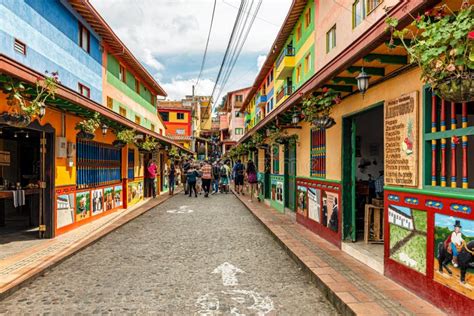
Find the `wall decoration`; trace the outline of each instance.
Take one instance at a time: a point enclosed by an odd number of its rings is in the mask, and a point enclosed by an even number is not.
[[[92,214],[93,216],[99,214],[103,212],[104,208],[104,194],[102,189],[95,189],[97,190],[92,190]]]
[[[441,214],[435,214],[434,245],[434,267],[435,271],[434,276],[434,280],[474,300],[474,221]]]
[[[419,122],[418,115],[418,92],[415,91],[392,100],[386,101],[384,107],[384,125],[385,155],[384,159],[385,181],[385,185],[392,185],[417,186],[418,182],[418,139],[417,135],[419,130],[418,126]]]
[[[307,216],[308,212],[308,189],[304,186],[298,186],[297,189],[297,211],[301,214],[305,216]]]
[[[425,203],[425,206],[432,208],[441,209],[443,208],[443,203],[442,203],[438,201],[431,200],[427,200]]]
[[[108,211],[114,208],[114,188],[112,187],[106,187],[108,188],[104,188],[104,203],[105,211]]]
[[[276,185],[276,201],[282,203],[283,205],[283,182],[277,182]]]
[[[323,197],[323,213],[324,211],[326,215],[326,221],[325,226],[336,232],[338,231],[338,226],[339,220],[338,222],[339,213],[338,194],[336,193],[329,192],[325,192],[325,202]],[[326,208],[325,210],[324,208],[325,206]]]
[[[419,200],[416,198],[411,197],[407,197],[404,199],[405,203],[414,205],[418,205],[419,204]]]
[[[396,201],[396,202],[400,201],[400,197],[398,195],[390,194],[388,196],[388,200],[392,201]]]
[[[61,228],[71,224],[74,222],[74,212],[75,208],[74,193],[70,193],[68,194],[58,195],[56,199],[57,221],[57,228]]]
[[[426,256],[427,234],[427,213],[423,211],[408,208],[394,205],[389,205],[388,209],[389,213],[388,215],[390,238],[390,258],[421,273],[426,274]]]
[[[321,190],[313,188],[308,188],[308,217],[313,220],[319,223],[320,223],[321,219],[320,220],[321,206]]]
[[[76,193],[76,222],[78,222],[89,217],[90,217],[91,203],[91,196],[90,191],[86,191],[84,192],[80,192]]]
[[[113,191],[114,197],[114,208],[115,208],[119,207],[123,205],[122,198],[123,200],[122,189],[122,185],[118,185],[114,187],[114,193]]]
[[[143,182],[141,181],[138,181],[134,182],[129,182],[128,184],[128,188],[127,197],[128,205],[132,205],[137,203],[138,202],[143,199]]]
[[[455,211],[453,212],[458,212],[468,214],[472,213],[471,212],[471,207],[468,206],[455,203],[450,205],[450,210]]]

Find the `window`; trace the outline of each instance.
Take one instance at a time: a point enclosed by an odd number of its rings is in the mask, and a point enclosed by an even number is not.
[[[309,72],[312,66],[311,65],[311,53],[308,53],[305,58],[304,65],[304,70],[305,74]]]
[[[336,25],[335,25],[327,32],[326,37],[326,52],[328,52],[332,50],[332,49],[336,47]]]
[[[156,96],[152,94],[151,96],[151,100],[150,102],[154,107],[156,103]]]
[[[365,18],[365,0],[356,0],[353,5],[352,9],[353,15],[353,28],[354,28],[360,24]]]
[[[299,24],[298,24],[296,32],[296,41],[299,41],[301,39],[302,35],[302,27],[301,23]]]
[[[279,174],[280,161],[279,152],[279,147],[278,145],[274,145],[272,149],[272,159],[273,163],[272,173],[275,174]]]
[[[151,129],[154,133],[155,129],[155,125],[153,124],[150,125],[150,131]]]
[[[241,95],[236,95],[235,97],[235,101],[238,102],[242,102],[243,100],[243,96]]]
[[[135,156],[134,149],[129,149],[128,152],[128,179],[134,179],[134,172],[135,160]]]
[[[125,68],[121,65],[119,65],[119,78],[122,82],[126,82],[126,73]]]
[[[137,80],[135,80],[135,92],[139,94],[140,94],[140,82]]]
[[[185,135],[185,129],[176,129],[176,135]]]
[[[107,96],[107,106],[109,109],[113,109],[113,99],[111,97]]]
[[[298,84],[301,80],[301,64],[299,64],[297,68],[296,75],[296,80]]]
[[[159,112],[159,113],[161,117],[164,122],[168,122],[169,120],[169,112]]]
[[[140,125],[141,123],[141,117],[136,115],[135,116],[135,123]]]
[[[26,55],[26,45],[22,42],[16,39],[14,41],[14,51],[23,55]]]
[[[89,88],[85,86],[80,83],[79,84],[79,93],[84,96],[88,98],[90,98],[90,90]]]
[[[324,178],[326,175],[326,133],[325,129],[312,129],[311,134],[311,177],[317,177]]]
[[[184,120],[185,116],[184,117],[184,113],[177,113],[177,119],[180,120]]]
[[[243,128],[236,128],[235,131],[235,135],[243,135]]]
[[[160,127],[159,132],[160,133],[158,134],[163,135],[163,131]]]
[[[119,114],[124,117],[128,116],[127,115],[127,112],[125,108],[121,107],[119,107]]]
[[[383,0],[367,0],[367,14],[369,14],[383,2]]]
[[[90,34],[89,30],[80,23],[79,24],[79,46],[85,51],[89,53],[90,51]]]
[[[311,23],[311,8],[308,8],[308,9],[305,14],[305,27],[307,28]]]
[[[241,112],[239,111],[235,111],[235,117],[237,118],[241,117]]]
[[[430,120],[425,120],[424,133],[425,147],[425,185],[430,185],[434,187],[445,187],[467,189],[474,189],[474,145],[474,102],[464,103],[453,103],[445,101],[434,95],[430,89],[426,87],[424,96],[425,117],[432,119]]]

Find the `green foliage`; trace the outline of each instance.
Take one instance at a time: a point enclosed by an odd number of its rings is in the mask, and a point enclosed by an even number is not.
[[[180,158],[178,157],[180,156],[178,150],[176,146],[172,146],[170,150],[168,152],[168,156],[174,159]]]
[[[387,18],[386,22],[392,34],[392,43],[394,37],[399,38],[410,56],[410,60],[418,64],[422,71],[422,80],[430,85],[434,89],[445,80],[451,78],[461,78],[466,76],[466,73],[472,73],[474,69],[474,8],[468,1],[464,0],[461,8],[458,12],[454,12],[445,4],[428,11],[414,19],[410,28],[406,28],[401,30],[397,30],[398,20],[394,18]]]
[[[145,151],[153,151],[156,147],[158,144],[157,140],[154,138],[150,136],[146,136],[145,140],[137,145],[139,148]]]
[[[135,132],[135,130],[131,129],[124,129],[117,132],[116,136],[118,140],[124,142],[128,144],[133,143],[134,140],[136,135]]]
[[[426,273],[426,236],[416,235],[412,238],[402,247],[394,254],[390,257],[396,260],[405,265],[407,265],[416,270],[422,273]],[[408,265],[400,256],[402,253],[417,262],[414,266]]]
[[[427,232],[427,214],[425,211],[413,210],[412,211],[413,217],[416,230],[422,232]]]
[[[258,132],[257,132],[252,135],[252,141],[255,146],[258,146],[263,144],[265,139],[263,134]]]
[[[87,119],[79,122],[76,124],[75,129],[81,131],[91,134],[94,134],[96,129],[100,127],[100,114],[97,112],[95,112],[92,118]]]
[[[392,248],[397,243],[407,237],[410,233],[410,231],[399,226],[398,225],[390,224],[390,248]]]
[[[312,122],[317,119],[324,116],[329,116],[332,109],[334,105],[340,103],[339,93],[331,89],[324,88],[322,94],[318,95],[311,95],[303,100],[302,105],[302,112],[304,116],[304,120],[307,122]]]

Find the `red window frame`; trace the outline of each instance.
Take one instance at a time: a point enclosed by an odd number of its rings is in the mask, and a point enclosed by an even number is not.
[[[90,98],[90,88],[80,83],[78,84],[79,88],[79,93],[83,96],[89,98]],[[85,94],[83,93],[86,92]]]
[[[79,21],[79,45],[82,49],[88,53],[90,53],[90,33],[88,29],[82,24]],[[87,35],[87,43],[86,47],[84,47],[83,38],[83,33],[84,31]]]

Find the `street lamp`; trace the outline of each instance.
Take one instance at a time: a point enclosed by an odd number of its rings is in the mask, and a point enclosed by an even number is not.
[[[39,104],[39,113],[38,115],[40,119],[45,115],[46,111],[46,107],[44,103],[42,102],[40,103]]]
[[[296,112],[294,113],[293,114],[292,119],[292,123],[293,125],[297,125],[299,123],[300,119],[300,117],[298,113]]]
[[[365,72],[363,66],[361,70],[361,71],[357,77],[356,78],[359,91],[364,95],[366,91],[367,91],[369,86],[369,82],[370,76]]]
[[[106,135],[108,130],[108,127],[104,122],[101,127],[102,133],[104,136]]]

